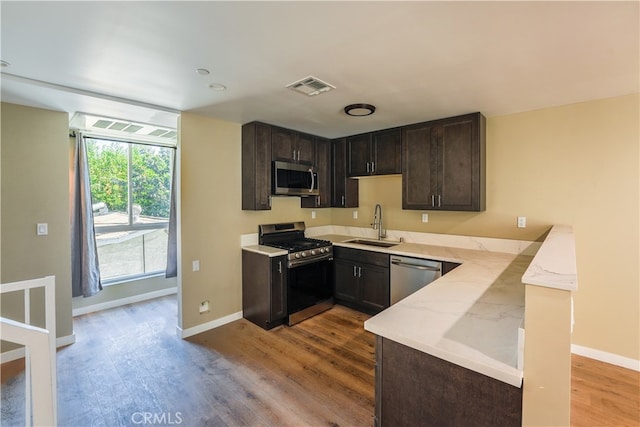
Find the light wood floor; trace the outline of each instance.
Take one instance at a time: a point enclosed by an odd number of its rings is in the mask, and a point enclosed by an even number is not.
[[[240,426],[249,425],[278,426],[371,426],[374,412],[374,337],[362,328],[367,315],[340,306],[290,328],[282,327],[266,332],[243,319],[185,340],[177,338],[175,330],[176,309],[175,296],[158,299],[74,318],[76,343],[58,351],[58,417],[60,426],[95,426],[140,425],[141,417],[150,416],[164,420],[164,424],[178,424],[186,426]],[[640,426],[640,373],[573,355],[572,400],[572,426]],[[22,360],[2,365],[1,426],[24,425],[24,366]]]

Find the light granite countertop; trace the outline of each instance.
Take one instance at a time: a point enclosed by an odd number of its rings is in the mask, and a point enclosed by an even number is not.
[[[313,237],[329,240],[336,246],[349,247],[369,251],[460,263],[459,267],[366,321],[363,327],[370,332],[517,387],[522,385],[523,371],[517,368],[518,358],[518,332],[524,318],[525,288],[520,279],[533,259],[531,255],[435,245],[403,242],[389,248],[385,248],[346,242],[357,236],[337,234],[320,234]],[[247,245],[242,248],[270,256],[284,255],[285,251],[260,245]]]
[[[319,237],[332,241],[334,245],[399,255],[461,263],[459,267],[366,321],[363,327],[370,332],[517,387],[521,387],[524,372],[517,368],[518,354],[518,330],[524,318],[525,288],[521,281],[521,277],[532,260],[532,256],[410,243],[402,243],[389,248],[383,248],[345,242],[354,236],[326,235]]]

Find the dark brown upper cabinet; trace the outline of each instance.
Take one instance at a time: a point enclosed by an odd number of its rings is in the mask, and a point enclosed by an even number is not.
[[[331,203],[332,207],[358,207],[359,201],[359,183],[357,179],[347,178],[347,155],[346,148],[347,146],[345,138],[340,138],[332,141],[332,160],[331,164],[332,176],[332,182]]]
[[[479,113],[465,115],[402,127],[402,165],[403,209],[462,211],[485,211],[485,117]]]
[[[310,135],[283,128],[272,126],[272,160],[311,164],[315,164],[315,137]]]
[[[331,140],[319,137],[315,137],[315,164],[319,182],[318,184],[319,196],[301,197],[301,207],[306,208],[320,208],[331,207],[332,201],[331,195],[332,191],[331,166],[332,150]]]
[[[347,176],[352,177],[375,175],[400,174],[402,170],[402,155],[401,132],[400,127],[386,130],[352,136],[346,138],[347,150]]]
[[[271,209],[271,160],[272,155],[271,132],[271,126],[257,122],[252,122],[242,126],[242,210],[267,210]]]

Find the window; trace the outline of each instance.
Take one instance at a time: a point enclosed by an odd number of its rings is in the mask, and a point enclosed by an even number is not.
[[[102,283],[106,285],[116,282],[161,273],[166,269],[168,227],[170,208],[173,148],[132,142],[123,142],[95,137],[86,137],[87,159],[89,167],[90,186],[101,278]]]

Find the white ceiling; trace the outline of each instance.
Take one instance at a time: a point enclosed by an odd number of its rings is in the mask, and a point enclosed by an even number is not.
[[[11,64],[2,68],[2,101],[73,112],[80,111],[168,126],[180,110],[242,123],[259,120],[328,137],[334,137],[477,111],[492,116],[639,92],[639,2],[210,2],[23,2],[1,1],[1,59]],[[311,98],[284,88],[288,84],[311,74],[338,88]],[[378,111],[370,117],[349,117],[341,110],[345,105],[362,102],[374,104]],[[210,90],[209,84],[215,82],[229,87],[225,92]],[[197,67],[212,70],[208,77],[196,74]]]

